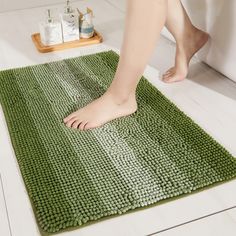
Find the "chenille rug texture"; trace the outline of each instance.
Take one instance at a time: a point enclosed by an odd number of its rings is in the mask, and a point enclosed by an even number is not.
[[[104,93],[112,81],[117,66],[119,55],[112,51],[107,51],[86,56],[17,69],[6,70],[0,72],[0,99],[4,112],[17,159],[41,232],[46,233],[52,233],[94,222],[112,215],[122,214],[133,209],[140,208],[167,199],[186,194],[213,184],[225,181],[236,177],[236,159],[180,110],[143,77],[138,85],[137,91],[138,111],[130,116],[117,119],[99,128],[86,131],[74,130],[66,127],[63,123],[63,118],[75,110],[84,106]]]

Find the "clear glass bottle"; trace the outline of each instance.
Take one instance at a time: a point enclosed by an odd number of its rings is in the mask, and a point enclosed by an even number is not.
[[[48,46],[63,43],[62,34],[61,24],[60,22],[53,19],[51,9],[47,9],[47,14],[46,21],[45,21],[39,23],[41,42],[46,46]]]

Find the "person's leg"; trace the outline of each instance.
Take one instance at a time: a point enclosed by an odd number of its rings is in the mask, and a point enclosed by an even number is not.
[[[188,16],[180,0],[168,0],[168,10],[166,24],[167,28],[174,37],[176,41],[176,51],[175,66],[169,69],[163,76],[164,82],[174,82],[183,80],[187,76],[189,63],[193,55],[207,42],[208,38],[208,34],[198,29],[193,25]]]
[[[73,113],[64,119],[64,121],[68,127],[77,128],[83,130],[98,127],[116,118],[132,114],[137,110],[137,105],[135,97],[135,93],[137,85],[140,79],[155,47],[158,38],[166,20],[167,8],[167,0],[127,0],[127,10],[125,24],[125,30],[118,67],[114,78],[109,88],[102,96],[86,106]]]

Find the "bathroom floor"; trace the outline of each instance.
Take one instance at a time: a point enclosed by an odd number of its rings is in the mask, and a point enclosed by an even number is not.
[[[213,188],[173,201],[133,213],[127,214],[87,226],[77,230],[61,234],[61,235],[100,236],[140,236],[144,235],[183,236],[188,235],[219,236],[223,235],[234,236],[236,231],[236,179]],[[180,83],[168,85],[161,82],[158,78],[159,72],[163,72],[173,64],[175,50],[174,44],[165,38],[161,37],[151,60],[150,65],[145,72],[146,77],[161,91],[235,156],[236,156],[236,147],[235,143],[236,137],[236,84],[201,62],[194,58],[192,62],[188,79]],[[0,106],[0,213],[0,235],[7,236],[40,236],[31,207],[19,170],[10,141],[6,123]],[[93,52],[97,46],[69,50],[45,54],[38,53],[31,41],[30,35],[37,30],[37,23],[43,16],[43,7],[4,13],[0,13],[0,70],[36,64],[59,59],[78,56],[88,51]],[[107,47],[120,48],[122,39],[122,29],[124,17],[124,5],[118,5],[115,0],[101,0],[99,2],[95,0],[75,1],[76,6],[82,7],[89,6],[94,10],[96,29],[104,35],[104,44],[99,46],[100,50]],[[55,7],[62,7],[61,4]]]

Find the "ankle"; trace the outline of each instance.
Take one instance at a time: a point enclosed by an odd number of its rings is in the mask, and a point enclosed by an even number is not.
[[[186,33],[184,39],[180,40],[177,41],[176,46],[176,47],[180,53],[183,52],[183,53],[190,52],[196,48],[200,47],[204,38],[206,37],[207,33],[195,27],[194,28],[191,32]]]
[[[185,45],[190,43],[188,42],[194,42],[196,39],[196,34],[197,36],[199,32],[203,32],[201,30],[197,28],[193,25],[192,25],[186,29],[184,33],[176,40],[177,42],[177,46],[181,49],[185,46],[187,46]]]
[[[131,92],[128,92],[130,93],[114,90],[108,89],[105,94],[106,95],[110,97],[108,98],[110,98],[118,105],[120,105],[126,103],[130,101],[136,101],[135,97],[135,93]]]

